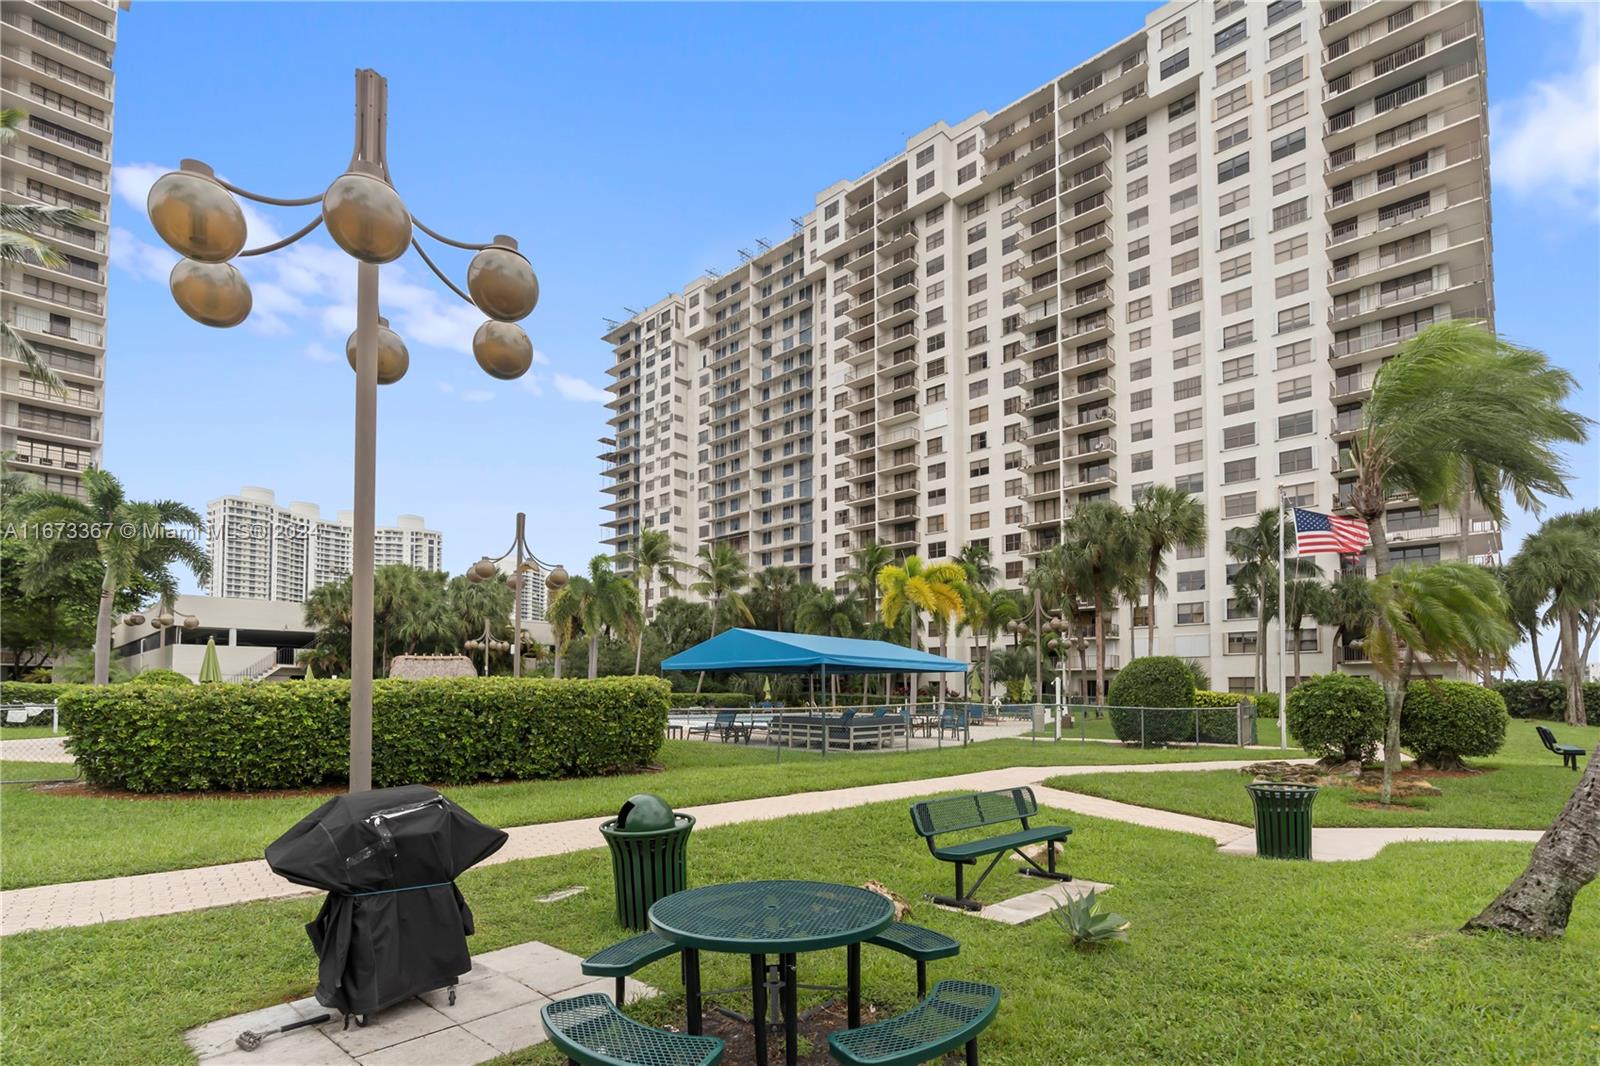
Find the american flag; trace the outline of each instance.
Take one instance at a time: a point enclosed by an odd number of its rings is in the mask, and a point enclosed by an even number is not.
[[[1366,525],[1362,520],[1331,515],[1296,507],[1293,513],[1294,524],[1297,538],[1296,549],[1299,555],[1324,554],[1358,554],[1371,542]]]

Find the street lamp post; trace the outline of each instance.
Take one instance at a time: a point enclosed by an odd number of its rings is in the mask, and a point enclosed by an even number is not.
[[[411,214],[393,187],[386,156],[387,83],[375,70],[357,70],[354,149],[347,170],[319,195],[285,200],[254,193],[217,178],[209,165],[185,159],[179,171],[163,175],[150,189],[147,212],[159,236],[185,257],[174,267],[168,284],[179,307],[202,324],[226,328],[244,321],[253,301],[246,278],[228,260],[271,252],[289,246],[325,224],[332,240],[357,260],[356,329],[346,343],[346,354],[356,374],[353,495],[350,748],[349,788],[354,793],[371,788],[371,713],[373,666],[374,519],[377,385],[398,382],[410,361],[403,341],[379,315],[379,268],[412,249],[447,288],[489,316],[473,337],[473,353],[482,370],[506,381],[523,375],[532,363],[532,343],[516,322],[532,311],[538,300],[538,278],[513,239],[500,234],[488,243],[463,242],[440,235]],[[280,208],[320,204],[320,214],[283,240],[245,250],[246,222],[234,195]],[[468,270],[466,292],[449,279],[422,248],[414,229],[445,245],[476,252]]]
[[[569,583],[569,577],[564,568],[559,564],[546,575],[545,582],[547,592],[546,603],[547,617],[557,595]],[[562,643],[558,633],[555,637],[555,646],[553,658],[553,676],[558,679],[562,677]]]
[[[526,514],[518,511],[513,545],[497,557],[485,556],[466,571],[467,581],[474,583],[493,577],[499,570],[499,563],[515,555],[514,571],[508,581],[514,595],[512,655],[514,677],[522,677],[522,592],[529,573],[539,568],[539,564],[525,538]],[[567,583],[566,571],[558,565],[547,572],[545,584],[552,594]]]
[[[505,651],[509,648],[515,648],[512,644],[494,637],[492,631],[492,618],[485,618],[483,633],[479,637],[467,640],[464,645],[465,649],[469,651],[483,650],[483,673],[486,678],[490,673],[490,656],[491,652]]]

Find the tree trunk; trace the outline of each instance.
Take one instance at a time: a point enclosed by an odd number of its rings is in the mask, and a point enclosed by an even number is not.
[[[1587,724],[1586,711],[1583,699],[1583,666],[1579,649],[1580,629],[1576,608],[1564,607],[1560,612],[1562,671],[1566,689],[1566,724],[1582,726]]]
[[[991,698],[992,690],[992,660],[993,638],[991,634],[987,639],[985,647],[984,668],[984,684],[983,701],[986,705]]]
[[[112,626],[111,614],[115,593],[115,584],[111,568],[106,566],[98,603],[94,655],[94,685],[103,686],[109,684],[109,667]]]
[[[1384,743],[1384,757],[1380,801],[1386,807],[1391,801],[1393,775],[1399,771],[1401,763],[1400,736],[1401,718],[1412,666],[1412,653],[1408,650],[1401,662],[1400,674],[1396,679],[1382,680],[1388,714]]]
[[[1536,624],[1529,634],[1531,650],[1537,680],[1542,681],[1546,679],[1546,667],[1541,658],[1538,637],[1538,628]]]
[[[639,675],[641,666],[642,654],[642,628],[635,641],[636,647],[635,663],[633,672],[634,676]]]
[[[553,673],[553,678],[560,679],[562,676],[562,663],[566,646],[566,641],[558,637],[554,654]]]
[[[1600,751],[1590,757],[1583,775],[1556,821],[1535,846],[1526,869],[1500,896],[1462,928],[1468,931],[1493,929],[1519,936],[1545,939],[1560,937],[1564,932],[1576,894],[1600,874]]]
[[[1374,563],[1374,575],[1380,577],[1388,573],[1391,567],[1390,557],[1383,518],[1381,513],[1375,518],[1366,518]]]
[[[1105,663],[1103,621],[1103,594],[1097,591],[1095,599],[1095,637],[1097,661],[1096,670],[1096,680],[1097,684],[1096,703],[1102,707],[1105,703],[1105,684],[1104,671]]]
[[[598,671],[598,633],[589,635],[588,642],[588,679],[597,679]]]
[[[1156,596],[1157,560],[1152,559],[1147,576],[1147,656],[1153,655],[1154,623],[1154,609]],[[1130,647],[1134,642],[1130,640]]]

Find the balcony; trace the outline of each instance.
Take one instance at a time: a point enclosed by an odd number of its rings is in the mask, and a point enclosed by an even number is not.
[[[1080,468],[1078,472],[1065,479],[1064,484],[1065,491],[1072,492],[1097,490],[1113,486],[1117,483],[1117,474],[1110,463],[1091,466],[1086,469]]]
[[[1335,249],[1350,252],[1372,247],[1438,224],[1440,219],[1453,209],[1472,205],[1476,216],[1483,197],[1483,183],[1475,180],[1442,191],[1434,190],[1367,214],[1334,224],[1329,231],[1327,246],[1331,254]]]
[[[101,406],[98,390],[65,383],[63,391],[59,391],[44,383],[28,378],[19,377],[8,382],[5,387],[5,392],[18,397],[60,405],[73,409],[99,411]]]
[[[1336,440],[1347,439],[1359,431],[1363,423],[1362,413],[1358,410],[1349,412],[1342,412],[1330,419],[1329,435]]]
[[[1114,350],[1108,343],[1101,343],[1084,346],[1077,349],[1069,365],[1078,372],[1110,366],[1114,360]]]
[[[1063,450],[1062,457],[1068,461],[1085,457],[1098,456],[1109,458],[1117,453],[1116,440],[1108,434],[1084,439],[1075,439]]]
[[[1074,291],[1070,301],[1065,306],[1065,312],[1074,315],[1081,315],[1108,307],[1112,301],[1113,291],[1109,284],[1102,283],[1097,285],[1081,287]]]
[[[1105,406],[1078,412],[1074,415],[1072,426],[1080,430],[1093,427],[1108,426],[1114,422],[1115,417],[1113,409],[1109,406]]]
[[[1058,501],[1024,509],[1023,527],[1027,528],[1059,526],[1062,519],[1062,512]]]
[[[1095,281],[1109,278],[1114,273],[1114,266],[1111,258],[1105,251],[1082,257],[1070,261],[1070,266],[1064,266],[1062,271],[1063,283],[1075,286],[1081,286]]]
[[[916,495],[920,490],[920,484],[918,478],[913,474],[902,474],[887,480],[879,487],[879,499],[893,499]]]
[[[1401,327],[1364,331],[1357,336],[1335,340],[1330,346],[1329,361],[1336,365],[1346,360],[1355,361],[1358,356],[1361,362],[1373,359],[1404,342],[1422,330],[1436,323],[1461,318],[1481,320],[1487,318],[1487,308],[1481,307],[1459,312],[1449,309],[1447,313],[1437,308],[1428,320]]]
[[[1432,72],[1423,77],[1377,96],[1370,100],[1333,115],[1324,123],[1324,139],[1330,149],[1354,143],[1370,128],[1368,124],[1378,120],[1393,126],[1440,106],[1437,101],[1445,99],[1452,103],[1459,103],[1460,92],[1448,92],[1453,86],[1464,85],[1470,87],[1476,84],[1478,69],[1475,57]]]
[[[878,253],[885,255],[893,255],[910,249],[914,251],[919,232],[915,225],[907,224],[887,230],[878,242]]]
[[[1059,419],[1053,418],[1033,422],[1025,427],[1023,439],[1029,443],[1036,446],[1048,440],[1052,440],[1058,436],[1061,430],[1061,424]]]
[[[1063,157],[1064,165],[1069,164],[1080,167],[1095,162],[1104,162],[1110,158],[1112,151],[1112,143],[1109,135],[1104,133],[1076,141],[1068,148]]]
[[[1106,124],[1120,123],[1135,115],[1139,104],[1146,96],[1148,91],[1147,85],[1142,82],[1125,90],[1114,100],[1099,104],[1073,116],[1065,137],[1072,139],[1079,137],[1085,132],[1103,128]]]
[[[1040,132],[1054,129],[1053,100],[1047,98],[1030,110],[1028,114],[1003,126],[991,126],[985,130],[984,156],[986,160],[992,160],[1036,138]],[[1023,106],[1034,101],[1023,101]]]
[[[1457,185],[1473,175],[1482,156],[1481,145],[1475,141],[1434,148],[1417,153],[1408,158],[1331,187],[1325,200],[1330,222],[1336,223],[1349,216],[1374,207],[1373,197],[1386,197],[1415,183],[1427,184],[1433,182]],[[1461,174],[1448,173],[1457,168],[1463,170]]]
[[[0,149],[0,157],[13,160],[18,164],[39,169],[59,178],[73,182],[93,193],[101,193],[107,190],[107,182],[104,174],[76,164],[62,158],[14,142]]]
[[[105,340],[104,328],[90,327],[62,316],[52,316],[27,307],[11,304],[7,318],[16,328],[29,332],[67,340],[95,348],[103,348]]]
[[[1348,328],[1359,320],[1402,312],[1417,301],[1434,301],[1441,295],[1483,283],[1486,279],[1486,269],[1480,265],[1456,270],[1436,266],[1419,277],[1387,282],[1336,298],[1329,314],[1329,324],[1341,328]]]
[[[1322,38],[1329,42],[1322,52],[1322,62],[1335,68],[1330,74],[1373,60],[1396,49],[1396,42],[1410,36],[1434,32],[1445,22],[1455,18],[1455,14],[1442,18],[1439,13],[1449,9],[1465,10],[1466,5],[1460,0],[1418,0],[1397,10],[1391,6],[1383,17],[1352,30],[1346,29],[1355,23],[1346,16],[1333,22],[1324,21]],[[1372,0],[1353,6],[1352,14],[1368,6]],[[1335,22],[1340,23],[1338,29],[1328,32]]]
[[[1062,399],[1077,402],[1081,402],[1093,399],[1104,399],[1108,401],[1115,395],[1115,383],[1109,374],[1104,373],[1085,376],[1069,380],[1062,392]]]
[[[1110,248],[1114,240],[1114,231],[1108,222],[1100,222],[1094,225],[1081,228],[1072,232],[1070,240],[1064,243],[1078,256],[1084,256],[1094,252],[1101,252]]]
[[[1329,397],[1335,401],[1350,401],[1370,397],[1374,374],[1365,373],[1358,375],[1340,376],[1330,383]]]
[[[1446,231],[1431,231],[1366,252],[1337,259],[1328,272],[1328,283],[1336,296],[1356,286],[1381,282],[1423,267],[1447,262],[1458,270],[1484,261],[1484,228],[1482,224],[1473,224]]]

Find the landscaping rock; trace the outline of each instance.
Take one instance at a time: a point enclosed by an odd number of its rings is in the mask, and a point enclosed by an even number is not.
[[[895,921],[903,921],[911,915],[912,911],[905,899],[895,893],[879,882],[872,880],[862,885],[863,888],[886,898],[893,904]]]
[[[1251,764],[1241,768],[1240,772],[1249,775],[1255,780],[1264,780],[1276,783],[1289,783],[1313,785],[1321,785],[1329,783],[1324,769],[1316,765],[1292,764],[1281,760]]]

